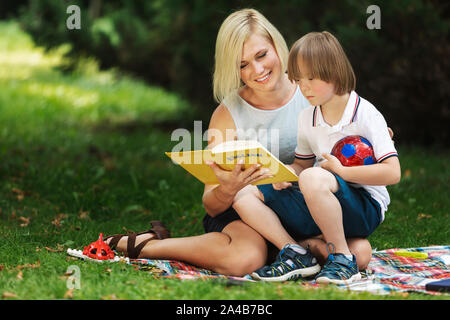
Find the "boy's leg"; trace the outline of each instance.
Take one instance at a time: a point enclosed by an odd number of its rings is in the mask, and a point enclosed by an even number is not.
[[[345,255],[351,255],[345,236],[343,224],[342,209],[339,201],[334,194],[339,188],[338,182],[332,173],[319,167],[304,169],[299,178],[299,186],[308,207],[310,213],[315,222],[320,229],[327,243],[332,242],[337,253],[341,253]]]
[[[327,245],[328,259],[320,273],[316,277],[316,281],[322,283],[348,283],[360,279],[360,275],[356,258],[352,253],[345,240],[345,233],[349,236],[368,237],[379,224],[381,217],[381,208],[377,201],[373,199],[367,191],[361,188],[354,188],[338,176],[318,167],[304,170],[300,175],[299,181],[301,190],[311,215],[321,230]],[[357,242],[353,244],[356,248]],[[369,257],[367,251],[365,256]],[[367,264],[370,259],[365,260]]]
[[[308,250],[300,246],[289,234],[284,228],[275,212],[264,203],[264,197],[260,190],[253,186],[249,186],[240,191],[234,200],[233,207],[239,215],[243,221],[253,228],[261,235],[281,250],[278,256],[272,264],[259,269],[252,273],[253,278],[266,281],[283,281],[314,275],[320,271],[320,267],[315,258]]]
[[[264,204],[264,197],[257,187],[249,185],[240,191],[236,196],[233,203],[233,207],[245,223],[254,229],[266,239],[275,245],[280,250],[288,244],[298,244],[289,234],[282,225],[279,218],[274,211]]]

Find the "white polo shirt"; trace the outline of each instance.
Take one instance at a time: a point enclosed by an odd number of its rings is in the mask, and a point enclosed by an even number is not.
[[[342,138],[351,135],[360,135],[370,141],[373,147],[376,160],[379,163],[390,157],[398,155],[388,131],[386,121],[380,112],[369,102],[360,96],[354,91],[352,91],[341,120],[332,127],[324,121],[320,106],[311,106],[302,111],[299,116],[298,125],[298,129],[297,146],[295,150],[295,157],[301,159],[311,159],[316,158],[316,166],[325,160],[322,156],[322,153],[330,153],[336,142]],[[351,183],[352,186],[365,188],[373,198],[380,203],[382,220],[384,220],[384,214],[390,202],[390,198],[385,186],[376,186],[362,185]]]

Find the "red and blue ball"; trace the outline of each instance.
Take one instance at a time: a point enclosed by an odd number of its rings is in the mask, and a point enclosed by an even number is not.
[[[336,143],[332,149],[331,154],[338,158],[343,166],[353,166],[368,165],[376,163],[376,159],[374,153],[373,148],[370,142],[365,138],[358,135],[354,135],[345,137],[338,141]]]

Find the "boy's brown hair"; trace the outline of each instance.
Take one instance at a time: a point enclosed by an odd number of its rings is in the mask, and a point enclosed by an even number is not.
[[[290,51],[288,62],[288,76],[291,81],[295,80],[299,80],[301,76],[319,79],[335,85],[335,94],[340,95],[351,92],[356,86],[356,78],[352,67],[342,47],[337,39],[327,31],[322,32],[312,32],[307,34],[295,42]],[[298,59],[302,59],[303,65],[308,67],[309,70],[300,70],[298,64]]]

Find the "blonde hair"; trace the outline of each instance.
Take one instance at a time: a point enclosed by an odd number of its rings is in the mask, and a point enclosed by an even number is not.
[[[263,36],[272,43],[280,59],[283,72],[287,72],[288,48],[284,39],[278,30],[260,13],[256,10],[252,9],[242,9],[231,14],[225,19],[220,28],[216,39],[215,58],[215,66],[213,78],[213,92],[215,100],[220,103],[231,91],[240,87],[243,85],[240,74],[240,64],[244,42],[253,34],[257,34]]]
[[[291,81],[300,79],[302,75],[305,77],[317,78],[326,82],[334,84],[335,94],[340,95],[350,92],[356,88],[356,78],[352,67],[342,47],[337,39],[330,32],[324,31],[322,32],[312,32],[307,34],[295,42],[290,51],[288,63],[288,77]],[[298,59],[301,59],[303,64],[309,70],[299,70]]]

